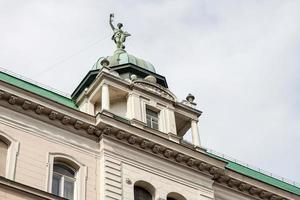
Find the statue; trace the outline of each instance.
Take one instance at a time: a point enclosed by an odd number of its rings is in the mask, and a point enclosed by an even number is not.
[[[112,40],[116,43],[117,47],[117,49],[125,49],[125,46],[123,45],[124,41],[125,43],[126,37],[131,36],[128,32],[122,30],[123,25],[122,23],[118,23],[117,26],[117,28],[115,28],[112,22],[113,22],[114,14],[110,14],[110,18],[109,22],[112,29],[114,33],[113,32]]]

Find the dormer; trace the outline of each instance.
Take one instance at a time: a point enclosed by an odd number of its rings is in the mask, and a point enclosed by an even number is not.
[[[185,101],[178,101],[177,97],[168,89],[168,85],[165,77],[157,73],[153,65],[149,62],[127,53],[123,44],[117,44],[117,49],[112,56],[104,57],[99,58],[72,94],[72,97],[82,112],[95,116],[99,113],[104,113],[109,114],[118,119],[127,121],[132,125],[150,132],[158,134],[167,134],[170,139],[179,142],[187,132],[191,129],[193,144],[200,147],[200,142],[198,128],[198,118],[202,113],[195,108],[194,97],[190,94]]]

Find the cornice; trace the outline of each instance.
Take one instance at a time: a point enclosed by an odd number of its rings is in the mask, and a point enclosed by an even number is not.
[[[94,125],[63,114],[59,112],[33,102],[4,91],[0,89],[0,101],[5,101],[14,106],[21,108],[25,111],[33,111],[37,115],[45,115],[49,121],[60,121],[63,126],[72,126],[74,131],[85,131],[86,134],[100,139],[103,137],[109,137],[138,149],[168,160],[179,165],[184,166],[190,169],[210,176],[216,183],[251,196],[259,199],[270,200],[287,200],[287,198],[283,197],[242,181],[234,178],[230,177],[225,169],[213,165],[167,147],[153,142],[142,137],[121,130],[116,127],[104,126],[100,128]]]
[[[8,188],[12,190],[15,190],[24,192],[30,195],[32,195],[42,199],[53,200],[66,200],[66,199],[52,194],[35,188],[10,180],[0,176],[0,186]]]

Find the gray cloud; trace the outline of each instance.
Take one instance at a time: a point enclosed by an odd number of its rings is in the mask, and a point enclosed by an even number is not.
[[[152,62],[159,73],[166,76],[172,91],[182,99],[189,91],[196,96],[199,109],[204,110],[200,122],[201,138],[203,145],[280,175],[300,182],[299,168],[300,164],[297,158],[299,151],[298,142],[300,138],[298,133],[300,129],[299,58],[300,46],[299,1],[203,1],[135,1],[131,0],[119,1],[37,1],[33,0],[21,1],[1,1],[0,2],[0,66],[68,93],[73,90],[99,57],[112,54],[114,46],[110,39],[111,31],[108,25],[108,14],[114,11],[117,21],[123,22],[126,30],[132,34],[126,44],[128,52]]]

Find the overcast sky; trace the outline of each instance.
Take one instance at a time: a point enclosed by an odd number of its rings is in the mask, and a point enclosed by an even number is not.
[[[95,0],[30,0],[22,1],[12,0],[0,0],[0,66],[14,72],[67,93],[71,93],[99,57],[111,55],[115,48],[111,38],[112,32],[108,24],[109,12],[115,12],[115,22],[122,22],[125,30],[132,34],[126,42],[126,50],[130,53],[151,62],[155,66],[158,73],[166,77],[171,90],[180,99],[184,99],[189,92],[195,95],[199,110],[203,111],[199,125],[202,145],[287,178],[300,182],[299,142],[300,138],[300,23],[300,1],[296,0],[249,1],[237,0],[217,1],[193,0],[148,1],[134,0],[105,1]]]

